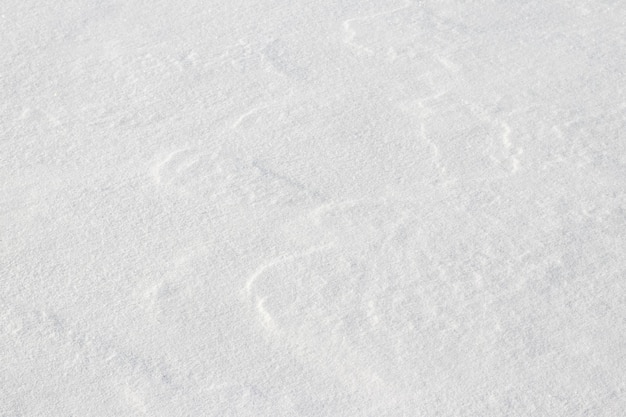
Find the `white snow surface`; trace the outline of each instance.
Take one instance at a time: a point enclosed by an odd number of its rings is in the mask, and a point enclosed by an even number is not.
[[[0,416],[568,416],[625,416],[626,406],[626,2],[622,0],[338,0],[149,0],[2,0],[0,14]]]

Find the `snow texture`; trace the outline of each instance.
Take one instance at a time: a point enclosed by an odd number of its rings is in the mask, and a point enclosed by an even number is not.
[[[626,2],[619,0],[344,0],[338,1],[252,0],[2,0],[0,18],[0,416],[465,416],[625,416],[626,396]]]

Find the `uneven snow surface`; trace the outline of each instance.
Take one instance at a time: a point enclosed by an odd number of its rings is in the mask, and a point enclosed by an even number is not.
[[[0,416],[347,416],[462,416],[466,417],[541,416],[625,416],[626,408],[626,0],[339,0],[145,0],[2,0],[0,16]]]

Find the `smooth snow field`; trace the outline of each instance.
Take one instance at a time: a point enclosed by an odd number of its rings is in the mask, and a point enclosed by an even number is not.
[[[0,417],[130,416],[477,417],[622,417],[626,415],[626,3],[622,0],[203,0],[2,0],[0,10]]]

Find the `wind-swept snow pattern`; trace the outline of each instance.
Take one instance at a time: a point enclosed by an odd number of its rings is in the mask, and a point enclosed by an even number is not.
[[[427,0],[347,1],[172,1],[5,0],[0,11],[0,92],[0,416],[425,416],[579,416],[622,417],[626,408],[626,27],[626,2],[605,0],[497,1]]]

